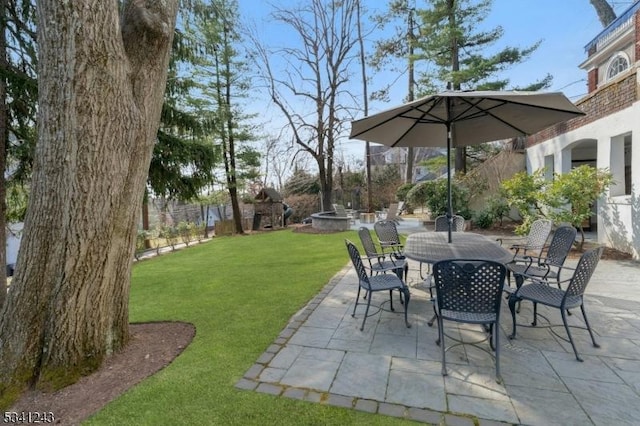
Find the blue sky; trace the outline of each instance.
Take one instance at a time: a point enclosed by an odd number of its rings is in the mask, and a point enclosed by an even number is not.
[[[499,25],[503,27],[504,34],[501,40],[495,45],[496,49],[509,45],[522,48],[528,47],[541,39],[541,45],[526,62],[511,68],[504,73],[510,80],[512,86],[525,85],[541,78],[549,73],[554,77],[549,91],[561,91],[572,100],[576,101],[586,94],[586,73],[578,67],[586,58],[584,46],[598,34],[603,28],[592,5],[589,0],[494,0],[492,10],[483,24],[489,29]],[[284,45],[287,35],[282,29],[268,19],[268,14],[271,9],[269,3],[257,0],[240,0],[240,8],[243,19],[249,18],[255,21],[264,42],[271,45]],[[406,93],[406,77],[402,76],[398,81],[400,88],[392,93],[389,103],[372,103],[369,109],[372,113],[401,104]],[[388,2],[384,0],[364,0],[370,10],[384,10]],[[634,1],[610,1],[618,15],[629,7]],[[344,147],[348,153],[363,150],[363,144],[352,141],[345,143]],[[305,0],[281,0],[276,3],[281,7],[291,4],[299,4]],[[415,0],[418,9],[425,6],[425,0]]]

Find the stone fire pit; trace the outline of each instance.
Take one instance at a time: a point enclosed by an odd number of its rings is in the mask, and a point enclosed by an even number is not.
[[[351,219],[346,216],[337,216],[335,211],[326,211],[322,212],[314,213],[311,215],[312,221],[312,228],[319,230],[326,231],[345,231],[350,229],[350,223]]]

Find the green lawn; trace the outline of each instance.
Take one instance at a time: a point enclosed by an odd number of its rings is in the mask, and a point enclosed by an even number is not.
[[[235,384],[284,328],[291,316],[306,304],[348,261],[344,238],[358,241],[355,231],[325,235],[311,235],[286,230],[248,236],[223,237],[173,253],[137,263],[134,268],[131,289],[130,322],[141,322],[173,320],[190,322],[197,328],[194,340],[172,364],[123,395],[89,420],[88,424],[183,425],[201,424],[206,425],[301,425],[388,424],[405,423],[398,419],[236,389]]]

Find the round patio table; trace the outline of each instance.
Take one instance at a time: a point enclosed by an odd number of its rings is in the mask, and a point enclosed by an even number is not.
[[[449,259],[466,259],[489,260],[507,264],[513,257],[513,253],[502,247],[494,240],[483,235],[469,232],[452,232],[452,242],[448,243],[448,232],[420,232],[408,236],[404,246],[404,254],[410,259],[424,263],[432,264],[439,261]]]

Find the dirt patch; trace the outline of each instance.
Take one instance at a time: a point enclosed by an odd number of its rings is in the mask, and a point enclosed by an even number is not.
[[[177,322],[157,322],[130,325],[131,341],[122,351],[108,358],[99,370],[88,376],[84,377],[74,384],[53,393],[44,393],[37,391],[28,391],[9,411],[25,411],[52,412],[58,425],[76,425],[103,407],[108,403],[147,377],[155,373],[173,361],[186,347],[192,340],[195,334],[195,328],[192,324]]]

